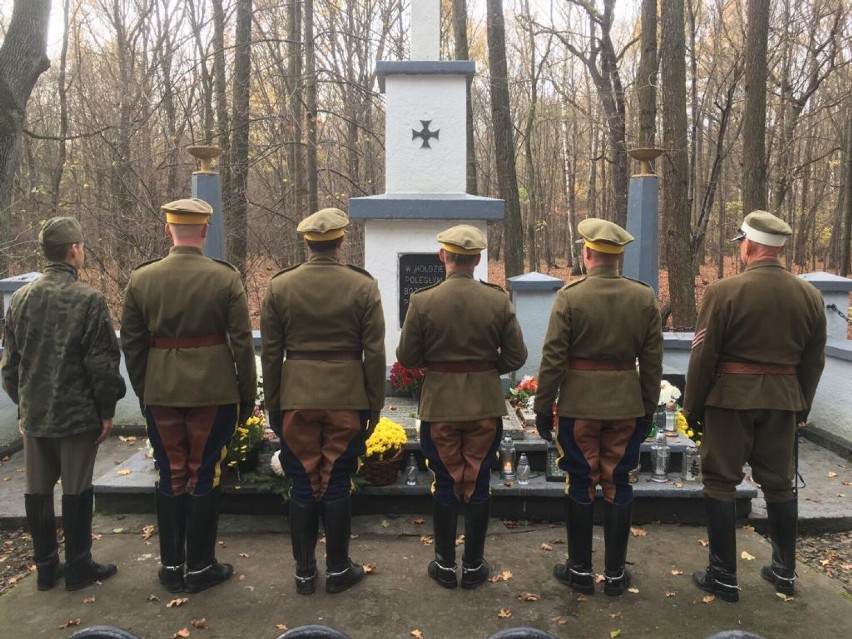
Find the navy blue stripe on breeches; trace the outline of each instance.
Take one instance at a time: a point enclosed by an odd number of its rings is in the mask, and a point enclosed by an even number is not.
[[[421,449],[426,457],[429,469],[434,475],[432,490],[434,499],[443,505],[453,505],[466,502],[479,503],[487,500],[490,494],[491,471],[496,461],[496,452],[503,433],[502,419],[498,417],[464,422],[420,422],[420,441]]]
[[[601,485],[605,500],[617,504],[629,503],[633,497],[633,490],[629,480],[629,471],[638,465],[640,449],[644,436],[643,428],[636,428],[636,419],[610,420],[594,420],[559,417],[556,441],[561,454],[558,464],[568,475],[568,495],[580,503],[593,502],[597,485]]]

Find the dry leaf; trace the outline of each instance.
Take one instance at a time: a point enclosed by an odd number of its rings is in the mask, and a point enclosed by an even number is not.
[[[783,593],[777,592],[776,591],[776,596],[783,600],[785,602],[790,602],[795,600],[796,599],[792,596],[788,596]]]
[[[702,602],[705,603],[711,603],[716,600],[714,595],[707,595],[702,598]]]
[[[841,563],[841,567],[844,571],[848,571],[852,570],[852,564],[846,563],[842,564]]]
[[[831,559],[823,559],[819,561],[820,565],[822,566],[829,565],[827,564],[831,563]]]
[[[838,475],[838,473],[833,471],[829,471],[826,476],[829,478],[836,478]]]
[[[284,631],[288,630],[288,627],[284,624],[278,623],[280,624],[276,624],[276,629],[280,631]]]
[[[455,545],[458,546],[464,543],[465,538],[463,534],[462,535],[458,535],[455,542]]]
[[[365,574],[374,574],[377,572],[377,568],[376,564],[370,563],[366,564],[364,564],[363,567]]]
[[[596,574],[594,580],[596,584],[602,583],[605,582],[605,576],[602,574]]]
[[[57,627],[60,629],[64,629],[63,630],[73,626],[78,626],[81,621],[78,617],[78,619],[70,619]]]
[[[137,437],[135,436],[120,436],[118,437],[119,441],[127,443],[132,443],[137,441]]]
[[[427,546],[432,545],[433,541],[433,540],[432,536],[428,535],[422,535],[420,538],[420,543],[425,546]]]
[[[512,529],[518,528],[521,526],[520,522],[516,520],[507,520],[503,519],[502,522],[505,528]]]
[[[507,609],[503,609],[501,608],[497,615],[500,618],[508,618],[512,616],[512,614],[511,610]]]
[[[610,613],[609,617],[610,616],[613,619],[619,618],[623,615],[622,614],[621,612],[616,612],[614,613]]]
[[[684,571],[676,569],[672,569],[671,571],[671,575],[674,576],[682,576],[684,573]]]
[[[620,630],[621,629],[617,630],[610,631],[610,635],[611,639],[615,639],[620,636],[621,632]]]
[[[189,622],[193,627],[198,629],[202,629],[206,627],[206,620],[205,618],[201,618],[199,619],[193,619]]]
[[[568,619],[562,616],[556,616],[551,618],[552,619],[550,620],[559,625],[565,625],[568,623]]]
[[[424,639],[424,635],[422,633],[419,629],[413,629],[410,631],[410,635],[416,639]]]
[[[581,602],[581,603],[587,601],[588,601],[588,597],[586,595],[580,594],[576,597],[576,601]]]
[[[155,525],[145,525],[142,530],[142,536],[144,540],[150,539],[155,529]]]
[[[540,549],[549,552],[553,550],[553,548],[550,544],[544,543],[540,544]]]
[[[699,540],[700,545],[705,548],[709,546],[709,541],[704,539],[700,539],[702,540]]]
[[[674,485],[674,487],[678,488],[682,488],[684,484],[681,482],[675,482]]]
[[[838,493],[836,496],[840,498],[844,498],[847,496],[843,493]]]
[[[245,576],[244,574],[240,574],[238,578],[238,581],[243,581],[245,580]]]
[[[220,540],[217,542],[219,546],[223,548],[227,547],[225,541],[221,540]]]
[[[537,601],[540,599],[540,595],[535,593],[525,592],[518,595],[518,600],[529,602],[533,601]]]
[[[510,580],[513,576],[511,572],[507,570],[503,570],[502,572],[495,574],[489,578],[490,583],[494,583],[500,581],[506,581]]]
[[[505,487],[511,487],[513,486],[513,482],[511,481],[505,481],[504,484]]]
[[[630,587],[632,588],[628,588],[627,591],[634,594],[638,594],[639,593],[639,589],[635,587]]]
[[[242,558],[249,558],[250,556],[248,553],[242,552],[237,555]]]
[[[130,475],[132,471],[129,469],[121,469],[123,470],[118,470],[116,474],[120,476],[125,476]]]
[[[745,560],[750,561],[755,559],[755,557],[746,551],[742,551],[741,554],[741,558]]]
[[[421,518],[417,518],[412,520],[412,524],[417,525],[421,525],[425,523],[425,520]]]
[[[635,537],[642,537],[647,536],[647,532],[645,529],[637,527],[631,527],[630,530],[631,535]]]
[[[753,531],[755,530],[753,525],[747,524],[740,527],[744,530]]]
[[[188,628],[184,628],[174,633],[172,639],[185,639],[191,636],[191,632]]]
[[[161,601],[159,597],[152,593],[148,595],[147,600],[147,601],[152,602],[156,602]]]
[[[84,597],[82,601],[83,604],[94,604],[96,600],[96,598],[93,594],[92,596]]]
[[[96,541],[101,540],[102,536],[102,534],[92,534],[92,539]],[[118,529],[119,531],[124,530],[122,529]]]
[[[668,597],[675,597],[677,594],[677,592],[675,591],[666,591],[665,596]]]
[[[115,534],[120,534],[124,532],[124,528],[118,527],[120,528],[115,528],[111,531]]]
[[[852,481],[844,481],[846,480],[842,481],[842,485],[847,486],[852,486]]]
[[[186,597],[181,598],[177,598],[172,600],[167,603],[166,607],[169,608],[175,607],[179,607],[183,605],[190,600]]]

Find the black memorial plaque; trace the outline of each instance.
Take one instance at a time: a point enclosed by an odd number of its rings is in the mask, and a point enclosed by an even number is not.
[[[436,253],[412,253],[399,255],[399,308],[400,328],[404,321],[407,311],[411,294],[423,288],[442,282],[445,277],[445,269],[443,264]]]

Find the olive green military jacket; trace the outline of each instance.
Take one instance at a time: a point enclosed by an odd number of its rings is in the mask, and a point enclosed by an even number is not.
[[[536,413],[549,414],[558,392],[558,413],[560,417],[606,420],[635,418],[653,413],[658,404],[662,371],[663,341],[660,315],[653,289],[643,283],[620,276],[616,265],[592,267],[584,279],[569,283],[560,290],[553,305],[543,348],[534,407]],[[638,369],[610,371],[569,369],[569,359],[581,359],[605,362],[638,362]]]
[[[297,409],[357,410],[380,411],[384,403],[386,367],[384,342],[385,324],[378,284],[366,271],[341,263],[332,254],[316,253],[308,261],[279,273],[270,281],[261,312],[262,363],[265,403],[269,411]],[[360,351],[363,359],[335,360],[284,360],[286,351]]]
[[[125,295],[121,331],[122,346],[130,379],[135,392],[148,406],[194,407],[253,402],[256,395],[257,375],[253,342],[245,290],[238,270],[230,264],[205,257],[198,248],[179,246],[172,248],[166,257],[140,266],[132,272]],[[211,335],[226,335],[226,343],[194,348],[152,348],[151,337],[199,337]]]
[[[104,297],[100,292],[77,280],[77,268],[67,263],[50,263],[41,277],[13,293],[5,320],[5,346],[0,367],[4,389],[18,406],[24,433],[31,437],[63,437],[101,429],[101,420],[114,417],[116,402],[125,395],[125,383],[119,372],[120,351]]]
[[[499,375],[518,369],[526,362],[527,351],[514,309],[505,291],[498,286],[475,280],[470,272],[453,272],[441,283],[412,293],[396,354],[399,362],[407,368],[425,367],[427,362],[496,362],[493,370],[462,373],[427,371],[421,392],[419,415],[423,421],[468,421],[507,415],[506,404]]]
[[[811,405],[825,363],[826,321],[821,294],[815,287],[787,272],[776,259],[751,262],[741,274],[717,281],[706,289],[698,317],[689,364],[682,413],[701,420],[705,405],[735,409],[769,408],[805,412]],[[795,366],[797,375],[716,374],[717,364],[723,361]]]

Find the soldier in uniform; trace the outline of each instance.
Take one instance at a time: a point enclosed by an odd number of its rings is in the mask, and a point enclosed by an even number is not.
[[[587,276],[564,286],[556,296],[544,343],[534,407],[538,432],[548,441],[552,440],[553,404],[558,398],[557,446],[560,453],[559,466],[568,473],[565,503],[568,544],[568,561],[553,568],[556,579],[580,593],[593,594],[592,547],[593,506],[597,485],[601,484],[604,500],[605,576],[604,593],[613,596],[621,595],[631,582],[625,564],[634,497],[627,472],[638,465],[640,447],[658,402],[662,368],[663,343],[660,316],[654,292],[648,285],[619,275],[619,265],[625,245],[635,238],[613,222],[589,218],[578,224]]]
[[[339,262],[348,216],[337,208],[327,208],[310,215],[299,224],[296,231],[303,233],[310,255],[308,261],[281,271],[272,278],[262,306],[261,323],[264,395],[272,426],[281,439],[280,462],[291,482],[289,510],[292,549],[296,565],[295,581],[298,594],[309,595],[315,591],[317,576],[315,553],[320,517],[326,534],[326,593],[340,593],[362,580],[365,570],[349,558],[351,519],[351,478],[357,469],[358,457],[366,452],[365,437],[368,423],[373,426],[383,405],[386,365],[384,343],[385,331],[384,316],[377,282],[365,270]]]
[[[38,590],[50,590],[64,573],[58,555],[53,490],[61,476],[63,525],[65,533],[65,589],[77,590],[116,574],[116,565],[95,563],[91,557],[93,501],[92,476],[98,446],[112,431],[116,402],[125,395],[125,384],[119,372],[120,351],[103,294],[77,280],[84,261],[84,240],[79,222],[71,217],[54,217],[45,223],[38,238],[48,263],[43,276],[18,290],[12,297],[5,319],[5,347],[1,363],[3,387],[19,408],[19,427],[23,435],[26,472],[25,510],[32,537]]]
[[[146,419],[148,436],[160,471],[156,494],[161,560],[158,579],[171,592],[200,592],[231,577],[233,566],[217,562],[215,555],[218,519],[218,500],[221,465],[236,426],[248,417],[255,401],[257,377],[246,293],[238,270],[229,263],[205,257],[202,252],[212,208],[204,201],[194,198],[174,201],[163,206],[166,217],[165,232],[174,245],[166,257],[140,265],[132,272],[125,296],[121,330],[122,346],[131,383]]]
[[[821,295],[816,288],[785,271],[777,259],[792,231],[787,223],[764,210],[748,213],[735,240],[740,241],[740,255],[746,271],[711,284],[705,291],[694,334],[682,410],[690,423],[702,421],[704,433],[700,450],[709,542],[709,567],[692,575],[696,585],[726,601],[739,601],[739,590],[736,577],[735,488],[743,479],[743,466],[747,461],[766,498],[773,561],[760,572],[781,594],[794,594],[797,499],[793,488],[796,421],[805,422],[824,366],[826,322]]]
[[[432,489],[435,557],[428,565],[427,574],[444,588],[457,588],[456,562],[456,534],[459,505],[464,505],[465,537],[461,582],[462,588],[473,589],[484,583],[490,571],[484,553],[490,506],[490,474],[502,434],[502,416],[508,414],[499,375],[519,369],[526,362],[527,352],[520,326],[508,296],[499,286],[474,280],[473,273],[487,244],[484,235],[476,227],[461,224],[439,233],[437,239],[441,246],[439,257],[446,270],[446,279],[439,284],[419,290],[411,296],[396,355],[399,362],[407,368],[427,368],[419,406],[421,447],[435,479]]]

